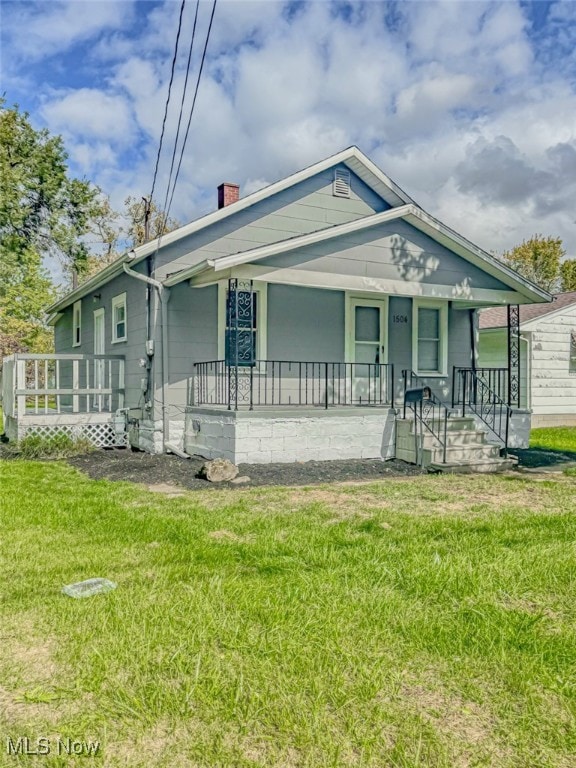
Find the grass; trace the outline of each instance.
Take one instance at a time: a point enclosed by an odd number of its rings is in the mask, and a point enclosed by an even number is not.
[[[62,462],[1,462],[0,580],[0,732],[10,738],[47,736],[100,741],[101,747],[91,764],[115,768],[200,766],[207,768],[370,766],[404,768],[483,766],[569,768],[576,750],[575,480],[565,477],[426,477],[359,485],[193,492],[172,499],[129,484],[89,480]],[[60,595],[61,585],[101,575],[118,583],[116,591],[81,601]],[[71,758],[54,753],[39,759],[0,754],[0,765],[69,766]]]
[[[553,428],[542,428],[532,429],[530,436],[530,447],[547,450],[572,453],[576,454],[576,427],[555,427]]]

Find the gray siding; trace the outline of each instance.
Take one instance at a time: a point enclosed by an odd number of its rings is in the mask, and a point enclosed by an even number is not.
[[[403,384],[402,373],[404,369],[410,370],[412,366],[412,298],[391,296],[389,300],[388,352],[388,362],[394,363],[395,391],[395,399],[399,400],[403,392]],[[402,319],[406,318],[407,322],[394,322],[395,316]]]
[[[346,235],[327,242],[317,244],[261,260],[263,266],[293,268],[336,274],[343,274],[420,283],[456,286],[466,283],[472,288],[510,290],[504,284],[449,250],[404,221],[398,220],[381,224],[371,229]]]
[[[142,405],[140,382],[145,373],[138,361],[145,356],[146,324],[146,285],[127,275],[121,275],[83,298],[81,306],[81,345],[72,347],[72,306],[67,307],[55,326],[55,352],[66,354],[94,354],[94,312],[101,308],[105,308],[105,355],[124,355],[125,359],[126,407],[136,407]],[[112,298],[125,292],[127,296],[127,342],[112,343]],[[100,295],[99,300],[93,297]]]
[[[230,216],[224,220],[162,249],[157,257],[157,275],[159,279],[209,258],[232,254],[351,221],[386,210],[391,207],[351,172],[351,198],[335,197],[332,193],[333,169],[329,169],[244,210]]]
[[[176,286],[172,289],[168,305],[169,327],[169,337],[168,342],[170,367],[169,386],[170,405],[175,409],[172,418],[176,418],[179,413],[178,409],[187,404],[187,395],[189,383],[194,371],[194,363],[218,359],[218,334],[217,309],[218,299],[217,286],[213,285],[205,288],[190,288],[187,282]]]
[[[344,325],[345,299],[344,292],[279,285],[270,285],[268,289],[268,358],[272,360],[286,360],[336,362],[344,360]]]

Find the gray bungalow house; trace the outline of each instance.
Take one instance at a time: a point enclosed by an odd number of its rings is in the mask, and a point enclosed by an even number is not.
[[[240,197],[237,184],[220,185],[217,210],[125,255],[51,306],[57,352],[49,362],[37,356],[8,360],[14,372],[3,398],[22,407],[12,422],[12,430],[80,428],[108,434],[98,444],[130,444],[148,451],[183,450],[208,457],[224,456],[238,463],[361,457],[396,457],[438,464],[470,463],[487,469],[500,463],[500,448],[524,440],[530,415],[519,411],[518,304],[550,301],[549,295],[424,211],[355,146],[245,197]],[[477,369],[478,329],[477,308],[507,307],[509,349],[507,394],[495,393]]]

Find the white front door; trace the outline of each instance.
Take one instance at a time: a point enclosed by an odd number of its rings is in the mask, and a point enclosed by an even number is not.
[[[102,308],[94,311],[94,355],[105,355],[105,310]],[[105,360],[96,360],[94,363],[94,389],[103,389],[105,384]],[[94,407],[101,411],[102,408],[102,395],[94,395]]]
[[[388,306],[386,300],[359,299],[352,298],[351,302],[350,333],[350,361],[360,364],[382,364],[387,362],[386,336],[387,332],[387,310]]]
[[[384,402],[387,396],[388,378],[380,365],[387,363],[387,341],[388,303],[386,299],[350,298],[348,308],[348,339],[347,360],[352,364],[348,374],[351,391],[352,401],[359,404]]]

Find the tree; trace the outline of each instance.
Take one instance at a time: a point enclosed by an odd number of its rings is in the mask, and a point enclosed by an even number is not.
[[[17,107],[6,107],[5,100],[0,99],[0,231],[2,258],[15,262],[32,257],[43,259],[59,258],[67,271],[75,270],[80,275],[86,267],[89,251],[82,238],[91,232],[94,220],[104,213],[105,201],[98,187],[85,180],[68,178],[67,157],[61,136],[51,136],[46,129],[36,131],[31,124],[27,113],[21,113]]]
[[[45,264],[58,257],[67,273],[82,273],[87,268],[89,252],[83,238],[91,230],[95,217],[103,214],[103,199],[99,189],[85,180],[70,178],[67,173],[67,157],[61,137],[50,135],[48,130],[34,130],[27,113],[21,113],[17,106],[7,107],[4,99],[0,99],[0,355],[17,351],[48,351],[51,344],[51,333],[45,324],[45,308],[56,298],[56,290]]]
[[[564,261],[560,267],[561,291],[576,291],[576,259],[570,259]]]
[[[124,202],[124,212],[120,214],[113,212],[109,204],[108,209],[103,212],[102,218],[95,221],[96,226],[94,230],[98,241],[101,241],[103,248],[100,253],[91,255],[88,260],[88,267],[84,274],[85,277],[90,277],[118,258],[125,251],[143,244],[147,241],[146,236],[146,201],[129,195]],[[153,240],[182,226],[177,220],[166,216],[153,199],[148,207],[148,240]]]
[[[548,291],[558,290],[561,260],[565,254],[561,238],[546,237],[536,234],[528,240],[523,241],[521,245],[515,247],[502,255],[502,260],[522,275]]]

